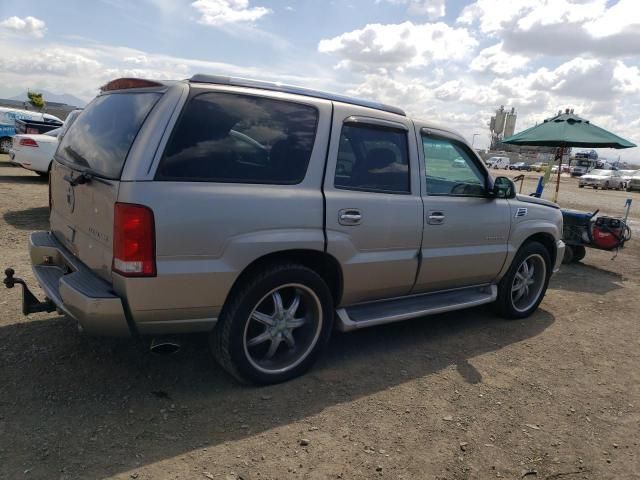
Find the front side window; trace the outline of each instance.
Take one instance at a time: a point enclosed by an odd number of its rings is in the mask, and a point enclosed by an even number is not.
[[[312,152],[318,118],[318,111],[310,106],[284,101],[246,95],[216,92],[200,94],[190,100],[176,125],[155,178],[161,180],[190,181],[204,181],[234,183],[294,184],[301,182],[305,175]]]
[[[445,139],[423,136],[422,138],[425,160],[426,184],[426,191],[428,195],[473,196],[486,196],[485,177],[481,170],[472,159],[469,153],[457,142]]]
[[[385,193],[410,193],[410,184],[407,133],[403,131],[366,125],[353,125],[345,124],[341,132],[334,184],[336,188],[370,191],[377,191]]]

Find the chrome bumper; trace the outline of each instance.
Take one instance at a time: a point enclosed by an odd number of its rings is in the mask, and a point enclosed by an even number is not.
[[[58,309],[78,322],[82,330],[90,334],[109,336],[127,336],[131,334],[121,299],[113,291],[111,285],[100,278],[77,259],[49,232],[33,232],[29,240],[29,251],[34,275],[48,298],[55,304]]]
[[[555,264],[553,269],[553,273],[555,273],[559,271],[564,256],[565,248],[565,244],[562,240],[558,240],[556,244],[556,253]]]

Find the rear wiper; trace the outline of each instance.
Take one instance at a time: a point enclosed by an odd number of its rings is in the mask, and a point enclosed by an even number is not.
[[[78,185],[82,185],[88,183],[93,179],[93,175],[86,170],[75,177],[72,178],[71,176],[67,175],[64,176],[64,180],[68,182],[72,186],[74,187]]]

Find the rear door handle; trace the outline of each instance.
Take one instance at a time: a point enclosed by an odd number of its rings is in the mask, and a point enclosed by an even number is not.
[[[362,219],[362,215],[360,211],[356,209],[344,209],[339,211],[339,223],[342,225],[349,226],[358,225]]]
[[[427,220],[428,224],[434,225],[438,225],[443,224],[445,220],[445,216],[443,212],[439,211],[430,211]]]

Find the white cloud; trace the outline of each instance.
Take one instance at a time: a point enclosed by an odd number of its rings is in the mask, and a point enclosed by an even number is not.
[[[470,66],[471,70],[478,71],[489,71],[498,74],[509,74],[522,69],[531,61],[528,57],[521,55],[508,53],[504,51],[502,41],[490,47],[483,49],[475,59],[471,62]]]
[[[510,0],[506,3],[502,0],[478,0],[464,8],[457,20],[458,24],[477,26],[482,33],[499,38],[503,41],[503,50],[514,53],[544,54],[551,56],[574,56],[588,54],[605,58],[632,56],[640,55],[640,9],[636,0],[622,0],[607,8],[607,0]]]
[[[30,16],[23,18],[12,16],[0,22],[0,27],[13,32],[24,34],[37,38],[42,38],[46,30],[45,22],[37,18]]]
[[[259,6],[255,7],[251,7],[248,0],[196,0],[190,5],[200,13],[199,23],[207,25],[218,26],[239,23],[253,22],[272,12],[268,8]]]
[[[446,12],[446,0],[376,0],[376,4],[384,1],[392,4],[401,5],[406,5],[408,8],[408,12],[413,15],[426,15],[431,21],[445,16]]]
[[[321,40],[317,49],[322,53],[336,54],[344,59],[338,66],[364,70],[399,69],[429,65],[432,61],[451,61],[465,59],[479,43],[463,28],[453,28],[442,22],[436,23],[416,24],[405,22],[401,24],[370,24],[361,29],[348,32],[332,38]]]

